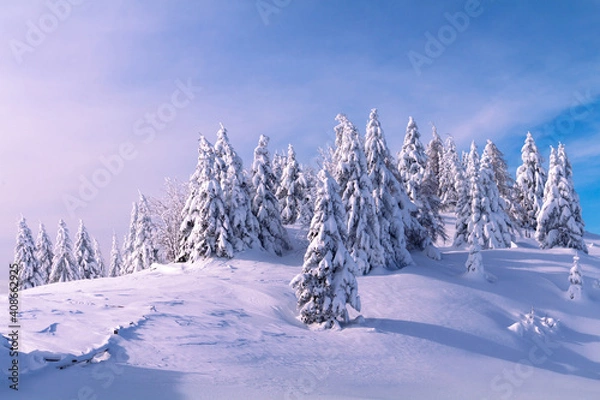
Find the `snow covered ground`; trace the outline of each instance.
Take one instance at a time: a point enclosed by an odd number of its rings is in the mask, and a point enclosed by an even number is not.
[[[351,312],[353,322],[339,331],[312,331],[297,320],[296,301],[288,283],[300,270],[306,243],[299,228],[289,228],[296,250],[281,258],[258,251],[247,251],[230,260],[212,260],[191,265],[156,265],[150,270],[122,277],[54,284],[21,292],[20,373],[19,392],[10,391],[6,377],[0,387],[0,399],[206,399],[210,398],[283,399],[315,398],[448,399],[597,399],[600,383],[600,236],[587,235],[590,255],[580,254],[586,299],[576,302],[567,299],[568,277],[574,251],[564,249],[539,250],[533,240],[519,239],[512,249],[483,251],[484,268],[495,278],[495,282],[478,282],[463,278],[466,251],[442,246],[443,260],[435,261],[413,253],[416,266],[393,272],[379,270],[358,279],[362,313]],[[0,364],[5,375],[11,362],[4,338],[0,346]],[[5,337],[8,333],[6,318],[0,328]],[[7,311],[7,299],[1,299],[0,307]]]

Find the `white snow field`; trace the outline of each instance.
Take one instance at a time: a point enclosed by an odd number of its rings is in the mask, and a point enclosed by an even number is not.
[[[394,272],[375,269],[371,275],[358,277],[362,313],[351,312],[352,322],[340,330],[312,331],[297,320],[296,300],[287,283],[300,271],[306,243],[299,228],[288,228],[296,249],[282,258],[259,251],[245,251],[231,260],[214,259],[192,264],[155,265],[149,270],[121,277],[53,284],[21,292],[19,343],[19,392],[9,389],[9,380],[3,376],[0,399],[172,399],[349,399],[597,399],[600,391],[600,236],[586,235],[590,255],[579,254],[586,298],[576,302],[567,298],[568,278],[574,251],[566,249],[539,250],[533,240],[519,239],[512,249],[483,251],[483,261],[491,282],[464,278],[466,250],[442,246],[443,260],[435,261],[413,252],[415,265]],[[0,363],[5,376],[11,363],[5,338],[1,338]],[[5,337],[10,333],[6,311],[0,330]],[[1,299],[0,308],[8,310],[7,299]]]

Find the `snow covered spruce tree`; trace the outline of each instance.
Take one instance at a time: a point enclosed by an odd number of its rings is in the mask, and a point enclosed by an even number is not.
[[[137,217],[134,224],[134,234],[132,244],[131,253],[126,261],[125,268],[126,273],[132,273],[144,270],[150,268],[151,264],[156,263],[161,261],[160,254],[160,249],[156,241],[156,228],[151,218],[149,207],[146,197],[140,192],[137,208]]]
[[[356,310],[360,311],[360,299],[358,295],[358,287],[356,279],[352,271],[356,269],[354,261],[344,244],[347,240],[345,224],[346,224],[345,208],[338,194],[339,188],[336,181],[323,169],[318,176],[318,189],[315,205],[315,213],[308,233],[309,245],[304,257],[304,263],[301,272],[290,282],[290,286],[295,290],[301,320],[307,324],[317,324],[324,328],[330,328],[337,326],[339,322],[349,322],[347,303]]]
[[[108,277],[113,277],[120,276],[121,272],[123,269],[123,263],[120,251],[116,234],[113,231],[112,243],[109,268],[107,274]]]
[[[21,217],[18,224],[18,230],[16,238],[16,244],[14,252],[14,263],[18,265],[18,269],[19,289],[26,289],[41,285],[44,283],[39,280],[39,264],[35,254],[35,246],[31,230],[28,226],[24,217]]]
[[[368,173],[372,183],[374,203],[379,224],[379,237],[384,252],[385,264],[386,268],[400,268],[413,264],[412,258],[406,248],[405,225],[403,218],[402,211],[399,206],[399,199],[404,195],[402,186],[390,169],[393,163],[381,125],[378,119],[377,109],[372,109],[366,129],[365,146],[365,152]]]
[[[436,240],[438,236],[445,237],[444,227],[439,212],[439,200],[437,197],[437,189],[434,184],[429,180],[434,178],[426,176],[427,157],[422,143],[416,122],[410,116],[407,128],[403,146],[401,150],[398,154],[398,170],[410,199],[414,202],[418,210],[418,214],[417,218],[420,223],[427,231],[431,240]]]
[[[52,245],[45,229],[44,225],[40,222],[36,244],[36,258],[39,264],[39,281],[43,284],[48,284],[49,278],[52,268],[52,264],[54,256]]]
[[[521,227],[525,229],[526,235],[530,236],[529,231],[537,229],[537,217],[543,204],[544,188],[547,177],[546,171],[543,166],[543,161],[533,138],[529,131],[521,151],[522,165],[518,167],[516,175],[514,206],[510,208],[515,220],[520,221]]]
[[[55,243],[52,270],[49,279],[50,283],[71,281],[80,279],[79,268],[73,256],[73,249],[72,242],[69,236],[68,230],[65,222],[61,219],[59,222],[57,236]]]
[[[358,268],[356,274],[367,274],[374,268],[385,265],[384,252],[380,238],[380,228],[373,198],[373,189],[371,180],[368,174],[367,163],[360,136],[355,126],[345,118],[338,116],[338,120],[343,126],[341,144],[339,151],[339,160],[337,165],[335,178],[340,187],[342,201],[344,205],[347,219],[346,226],[348,236],[346,246],[356,263]]]
[[[273,191],[275,177],[272,173],[269,152],[267,147],[269,140],[268,136],[261,135],[254,153],[254,160],[252,168],[252,183],[254,190],[254,196],[252,200],[252,211],[259,223],[259,230],[258,237],[263,248],[268,251],[277,255],[281,256],[283,252],[291,249],[291,247],[286,229],[282,226],[278,203]]]
[[[164,257],[167,262],[174,262],[179,253],[180,229],[182,217],[181,215],[188,196],[188,185],[172,178],[165,178],[164,191],[162,197],[154,197],[148,198],[152,219],[155,223],[157,231],[156,234],[157,243],[164,251]]]
[[[506,206],[506,210],[508,210],[513,201],[514,195],[513,191],[514,181],[508,171],[508,166],[503,154],[492,141],[488,139],[484,150],[487,154],[493,174],[493,178],[496,184],[500,196],[504,201]]]
[[[446,139],[446,141],[442,158],[440,175],[439,180],[439,195],[441,202],[441,210],[454,210],[458,202],[459,196],[457,189],[459,179],[458,178],[463,176],[462,165],[457,152],[453,138],[451,136]]]
[[[568,290],[568,295],[571,300],[580,300],[583,295],[583,280],[579,263],[579,257],[576,253],[573,259],[573,265],[570,270],[569,279],[570,286]]]
[[[258,222],[252,211],[250,189],[244,174],[243,163],[241,158],[230,143],[225,127],[221,124],[215,145],[216,160],[222,164],[219,169],[220,175],[220,182],[223,194],[223,199],[227,212],[232,235],[233,247],[235,251],[241,251],[247,248],[251,248],[258,244]]]
[[[106,267],[101,251],[99,244],[96,238],[92,238],[94,257],[96,261],[98,266],[98,270],[100,273],[99,277],[103,277],[106,276],[107,272]]]
[[[494,164],[497,160],[495,147],[491,141],[488,141],[481,158],[479,176],[481,204],[481,215],[484,222],[483,229],[483,248],[488,249],[509,248],[513,239],[512,230],[512,223],[506,211],[506,204],[500,193],[495,175]]]
[[[279,186],[283,175],[283,171],[287,164],[287,157],[282,152],[276,151],[273,155],[271,163],[272,171],[274,177],[273,182],[273,188],[272,186],[273,193],[277,193],[279,190]]]
[[[300,210],[298,220],[302,227],[308,228],[314,214],[314,200],[316,197],[317,176],[313,168],[309,166],[301,166],[304,183],[305,183],[302,200],[300,204]]]
[[[456,214],[456,227],[453,246],[460,246],[469,243],[469,235],[470,231],[469,226],[471,222],[473,210],[474,189],[477,189],[477,194],[480,194],[479,180],[480,159],[476,143],[473,140],[467,158],[467,167],[464,175],[457,179],[457,191],[459,196],[455,212]]]
[[[467,272],[467,277],[485,278],[485,271],[480,246],[477,244],[475,244],[470,247],[468,258],[466,264],[465,264]]]
[[[228,216],[223,199],[223,195],[216,170],[215,154],[212,145],[201,135],[200,142],[200,152],[198,162],[199,171],[198,178],[198,190],[189,201],[189,214],[185,216],[183,223],[187,226],[193,226],[186,243],[188,247],[181,250],[189,254],[187,261],[194,262],[212,256],[229,258],[233,257],[233,239]]]
[[[94,254],[93,244],[86,229],[82,220],[80,220],[74,248],[74,253],[75,261],[78,267],[78,274],[81,279],[93,279],[101,277],[101,271],[99,270],[99,266]]]
[[[129,230],[125,237],[123,247],[122,255],[123,259],[122,268],[119,275],[124,275],[130,273],[129,265],[131,264],[131,259],[133,251],[135,239],[136,231],[136,225],[139,211],[137,202],[133,202],[130,220]]]
[[[280,205],[282,224],[294,224],[299,217],[306,190],[306,183],[303,174],[297,161],[295,152],[291,143],[288,147],[288,153],[286,159],[286,163],[283,168],[280,183],[276,195]]]
[[[558,152],[551,148],[550,164],[548,177],[544,191],[544,201],[537,220],[536,239],[542,249],[547,248],[560,247],[573,248],[587,253],[587,248],[583,240],[584,228],[578,196],[573,186],[571,165],[564,150],[564,146],[560,144]]]
[[[438,199],[441,196],[439,184],[442,170],[442,165],[444,149],[444,145],[439,135],[438,135],[436,126],[432,124],[432,138],[426,147],[425,153],[427,158],[425,177],[429,185],[429,190],[433,192]]]

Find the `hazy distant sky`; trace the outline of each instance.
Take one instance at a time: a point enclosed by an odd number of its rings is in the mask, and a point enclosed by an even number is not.
[[[45,223],[53,242],[58,218],[65,218],[74,239],[78,218],[83,218],[91,234],[99,239],[107,260],[112,230],[122,237],[128,225],[131,206],[139,190],[150,195],[159,194],[164,176],[187,180],[195,166],[199,131],[213,142],[220,121],[228,128],[231,140],[248,167],[259,134],[271,136],[271,152],[293,143],[302,162],[313,162],[317,147],[333,140],[334,116],[343,111],[363,132],[370,108],[376,107],[393,153],[399,150],[410,114],[416,119],[425,142],[431,138],[431,121],[442,135],[452,134],[462,150],[474,139],[482,149],[486,139],[493,139],[506,155],[513,173],[520,162],[520,149],[529,129],[547,159],[550,145],[563,141],[574,166],[574,175],[588,230],[600,232],[600,217],[596,200],[600,192],[600,54],[599,1],[472,1],[322,0],[90,1],[49,0],[0,3],[0,185],[2,192],[0,251],[4,265],[11,261],[17,220],[23,214],[36,235],[39,220]],[[103,185],[96,193],[84,191],[85,205],[70,213],[64,199],[79,197],[83,182],[95,179]],[[103,162],[121,151],[128,159],[112,165],[114,173],[102,172]]]

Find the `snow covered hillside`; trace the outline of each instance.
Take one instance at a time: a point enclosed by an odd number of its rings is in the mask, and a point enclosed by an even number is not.
[[[307,243],[300,228],[288,228],[294,249],[281,258],[262,251],[243,251],[230,260],[215,259],[191,264],[154,265],[151,269],[119,277],[57,283],[21,291],[19,358],[20,371],[19,392],[9,389],[6,377],[0,387],[0,399],[203,399],[207,398],[296,399],[300,398],[463,399],[596,399],[600,385],[600,236],[586,235],[589,254],[580,254],[584,298],[573,302],[567,295],[574,251],[570,249],[539,250],[534,240],[520,239],[509,249],[483,251],[483,263],[493,282],[471,280],[463,277],[467,251],[442,246],[443,260],[434,261],[417,252],[412,254],[416,265],[393,272],[376,269],[370,275],[357,277],[362,306],[360,315],[351,310],[352,322],[340,330],[313,331],[297,320],[296,299],[288,283],[300,270]],[[1,338],[0,364],[7,375],[10,362],[7,339]],[[5,337],[10,333],[3,322],[1,331]],[[3,297],[0,304],[6,311],[8,301]]]

